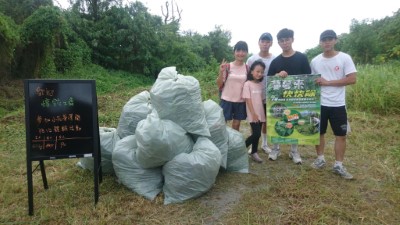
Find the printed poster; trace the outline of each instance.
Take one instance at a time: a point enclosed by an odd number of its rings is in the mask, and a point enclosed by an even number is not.
[[[314,82],[321,75],[317,75],[291,75],[285,78],[281,78],[277,76],[269,76],[267,79],[267,126],[267,135],[269,143],[280,144],[318,145],[320,138],[319,132],[320,112],[320,86]]]

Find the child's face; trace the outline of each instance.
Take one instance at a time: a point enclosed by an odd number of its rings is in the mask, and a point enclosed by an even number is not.
[[[263,76],[264,72],[264,68],[262,66],[258,65],[257,65],[252,72],[252,73],[254,80],[260,80]]]

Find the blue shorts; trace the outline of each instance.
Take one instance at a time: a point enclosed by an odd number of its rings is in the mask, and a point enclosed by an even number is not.
[[[234,119],[235,120],[244,120],[247,118],[246,109],[246,103],[244,102],[231,102],[221,99],[220,104],[220,105],[223,110],[224,116],[226,121]]]
[[[321,110],[320,129],[320,134],[325,134],[327,129],[328,123],[329,120],[330,125],[335,136],[346,136],[347,132],[347,115],[346,106],[334,107],[321,106]]]

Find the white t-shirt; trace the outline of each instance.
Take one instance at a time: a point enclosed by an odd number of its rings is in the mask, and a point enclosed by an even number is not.
[[[340,51],[337,55],[331,58],[325,58],[322,53],[317,56],[313,58],[310,64],[312,72],[312,74],[321,74],[321,77],[328,81],[334,80],[338,80],[343,78],[347,75],[357,72],[355,65],[352,59],[348,54],[341,52]],[[326,106],[334,107],[345,106],[345,86],[321,86],[321,105]]]
[[[268,74],[269,67],[272,61],[275,57],[273,54],[266,58],[261,57],[258,52],[258,54],[253,55],[250,57],[248,59],[246,63],[249,67],[250,68],[253,63],[257,60],[261,59],[264,63],[266,66],[264,73],[264,80],[266,80],[267,72]]]

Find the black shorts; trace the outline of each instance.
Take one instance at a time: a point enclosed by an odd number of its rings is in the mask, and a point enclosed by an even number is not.
[[[224,116],[226,121],[233,120],[231,119],[238,120],[244,120],[247,118],[246,109],[246,103],[244,102],[231,102],[221,99],[220,104],[220,105],[223,110]]]
[[[330,125],[335,136],[346,136],[347,132],[347,120],[347,113],[346,108],[345,106],[335,107],[321,106],[320,130],[320,134],[325,134],[327,129],[328,123],[329,120]]]

